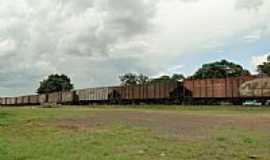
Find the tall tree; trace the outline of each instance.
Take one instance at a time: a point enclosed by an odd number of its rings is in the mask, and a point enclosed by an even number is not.
[[[163,75],[157,78],[151,79],[151,83],[157,83],[162,82],[166,82],[171,80],[171,77],[167,75]]]
[[[260,73],[258,74],[263,74],[269,76],[270,76],[270,56],[267,57],[267,62],[265,62],[262,64],[257,66],[257,71]]]
[[[217,78],[236,77],[250,75],[250,72],[242,67],[241,65],[233,63],[226,60],[222,60],[212,63],[204,64],[191,78],[197,79],[216,78]]]
[[[176,81],[180,81],[185,79],[185,76],[181,74],[173,74],[171,78],[171,79]]]
[[[135,73],[126,73],[126,74],[119,76],[120,82],[121,80],[122,85],[132,85],[143,84],[148,83],[149,79],[149,77],[143,74],[139,74],[139,75]]]
[[[185,79],[184,75],[180,74],[173,74],[171,77],[167,75],[164,75],[158,78],[153,79],[152,78],[150,82],[152,83],[161,82],[173,81],[177,81],[184,80]]]
[[[56,92],[63,91],[68,91],[72,90],[74,86],[73,85],[69,77],[63,74],[61,75],[57,74],[53,74],[49,76],[48,77],[48,78],[40,82],[40,85],[38,89],[37,88],[37,93],[40,94]]]
[[[142,84],[140,85],[148,83],[149,79],[149,77],[143,74],[139,74],[137,77],[137,84]]]

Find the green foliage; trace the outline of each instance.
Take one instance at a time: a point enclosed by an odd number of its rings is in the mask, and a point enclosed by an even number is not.
[[[184,75],[180,74],[173,74],[173,76],[169,77],[171,76],[165,75],[164,75],[158,78],[152,79],[151,79],[150,83],[167,82],[165,81],[177,81],[184,80],[185,79]]]
[[[173,74],[171,78],[173,80],[178,81],[186,79],[185,78],[185,76],[181,74]]]
[[[69,77],[63,74],[62,75],[54,74],[52,75],[51,75],[46,79],[40,82],[40,86],[37,90],[37,93],[40,94],[56,92],[63,91],[69,91],[73,89],[73,85]]]
[[[145,75],[141,74],[140,73],[137,77],[137,83],[140,84],[144,84],[148,83],[149,79],[149,77]]]
[[[205,64],[192,76],[189,78],[198,79],[217,78],[235,77],[244,76],[250,75],[250,72],[242,67],[241,65],[233,63],[226,60],[223,60],[219,61],[212,63]]]
[[[148,83],[149,79],[149,77],[143,74],[139,74],[139,75],[135,73],[126,73],[126,74],[119,76],[120,82],[121,80],[122,85],[133,85],[144,84]]]
[[[119,76],[120,82],[121,80],[122,85],[136,85],[137,83],[137,75],[132,73],[129,73]]]
[[[141,85],[151,83],[156,83],[170,81],[179,81],[185,79],[184,75],[180,74],[173,74],[171,77],[167,75],[164,75],[158,78],[155,78],[151,79],[147,76],[143,74],[129,73],[119,76],[120,82],[121,80],[122,85]]]
[[[260,74],[264,74],[268,76],[270,76],[270,56],[267,57],[267,62],[265,62],[262,64],[257,66],[257,70],[259,73]]]
[[[156,83],[170,81],[171,80],[170,76],[164,75],[158,78],[152,79],[151,78],[151,83]]]

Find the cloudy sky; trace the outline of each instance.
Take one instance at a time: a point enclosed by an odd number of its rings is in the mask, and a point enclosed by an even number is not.
[[[265,60],[267,54],[270,54],[270,0],[264,0],[38,0],[0,0],[0,96],[8,96],[34,93],[40,80],[52,73],[64,73],[70,76],[76,88],[113,85],[118,84],[118,75],[127,72],[133,72],[144,73],[150,76],[157,76],[162,74],[181,73],[191,75],[201,64],[225,58],[243,64],[245,68],[255,71],[255,65]]]

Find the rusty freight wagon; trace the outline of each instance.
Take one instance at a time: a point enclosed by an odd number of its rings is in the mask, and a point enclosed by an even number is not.
[[[214,79],[189,79],[184,81],[184,97],[187,98],[198,99],[202,99],[206,100],[209,99],[230,100],[235,100],[240,99],[242,98],[240,92],[240,86],[244,83],[248,81],[253,80],[257,78],[256,76],[245,76],[241,77],[232,78]]]
[[[11,97],[7,97],[6,100],[6,105],[11,106],[12,104],[12,98]]]
[[[16,97],[16,105],[20,105],[18,106],[23,105],[29,105],[30,103],[30,97],[28,96],[18,96],[20,97]]]
[[[29,104],[32,105],[38,105],[39,103],[39,96],[37,95],[32,95],[28,96],[29,98]]]
[[[48,99],[47,103],[50,104],[61,104],[62,100],[62,96],[61,92],[53,92],[55,93],[50,93],[46,96],[48,96]]]
[[[64,91],[66,92],[61,92],[61,104],[74,104],[77,100],[75,91]]]
[[[5,105],[12,106],[16,105],[16,97],[7,97],[3,99],[3,103],[1,104]]]
[[[7,97],[4,97],[2,100],[2,104],[5,105],[7,105]]]
[[[15,106],[17,103],[17,98],[15,97],[10,97],[10,105]]]
[[[23,96],[23,105],[27,105],[30,104],[30,97],[28,96]]]
[[[142,85],[125,86],[111,87],[110,90],[110,94],[109,96],[112,101],[116,101],[125,103],[135,103],[146,102],[144,103],[151,102],[169,102],[173,103],[179,100],[181,95],[182,90],[182,86],[180,82],[173,81],[169,81],[167,82],[157,83],[153,83]]]
[[[21,96],[17,97],[17,105],[23,105],[23,98],[24,97]]]
[[[104,103],[109,101],[109,88],[107,87],[100,87],[98,88],[92,88],[77,90],[76,93],[76,102],[77,100],[80,104],[84,104],[99,103]]]

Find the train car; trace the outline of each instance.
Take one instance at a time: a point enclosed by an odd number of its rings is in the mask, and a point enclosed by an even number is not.
[[[196,100],[210,100],[208,99],[217,100],[230,100],[234,101],[241,100],[242,98],[240,94],[240,86],[244,83],[248,81],[253,80],[257,78],[256,76],[245,76],[241,77],[232,78],[214,79],[201,79],[203,80],[197,79],[189,79],[184,81],[184,97]]]
[[[17,105],[16,104],[16,97],[7,97],[6,100],[6,105],[11,106]]]
[[[15,97],[11,97],[10,100],[11,105],[10,103],[10,105],[15,106],[17,103],[17,98]]]
[[[261,78],[257,76],[242,76],[244,77],[212,79],[188,79],[181,82],[172,81],[152,83],[141,85],[106,87],[82,89],[74,91],[58,92],[48,94],[34,95],[15,97],[6,97],[0,98],[0,104],[4,106],[26,105],[51,104],[108,104],[115,103],[119,104],[142,103],[156,103],[160,104],[171,103],[180,103],[183,101],[190,100],[193,102],[201,102],[213,100],[220,102],[226,101],[227,102],[232,102],[235,104],[240,104],[246,100],[259,100],[264,101],[270,100],[270,77]],[[198,105],[203,103],[194,103]]]
[[[2,97],[1,100],[2,98],[1,102],[3,106],[7,105],[7,97]]]
[[[23,100],[23,96],[19,96],[18,98],[17,96],[17,103],[15,104],[20,105],[24,105]]]
[[[109,88],[107,87],[102,87],[98,88],[92,88],[77,90],[75,96],[76,94],[77,100],[80,104],[84,104],[99,103],[104,103],[109,101]]]
[[[37,95],[32,95],[28,96],[29,98],[29,105],[38,105],[39,103],[39,96]]]
[[[4,106],[5,104],[5,99],[6,98],[2,97],[0,99],[0,106]]]
[[[6,97],[1,97],[1,105],[4,106],[6,105]]]
[[[61,104],[75,104],[77,100],[76,96],[75,91],[64,91],[66,92],[61,92]]]
[[[30,96],[23,96],[22,99],[23,103],[22,101],[22,105],[26,105],[30,104]]]
[[[259,78],[249,81],[248,81],[244,83],[240,86],[240,95],[243,97],[249,98],[264,99],[270,99],[270,79],[269,77],[267,78]]]
[[[124,103],[153,103],[157,102],[160,103],[165,102],[163,103],[169,102],[173,103],[181,99],[182,88],[182,84],[179,82],[173,81],[170,81],[166,82],[154,83],[142,85],[127,86],[123,86],[111,87],[109,92],[110,92],[109,98],[113,101],[119,101],[119,103],[123,102]]]
[[[236,98],[240,97],[240,93],[239,89],[240,87],[244,82],[252,80],[256,78],[255,76],[246,76],[244,77],[231,78],[217,79],[204,79],[200,80],[194,79],[185,80],[184,83],[185,92],[184,96],[186,97],[199,98]]]
[[[6,100],[6,104],[7,106],[11,106],[12,102],[11,104],[11,97],[7,97]]]
[[[61,92],[56,92],[52,93],[49,93],[48,96],[48,104],[61,104],[62,100],[62,96]]]
[[[8,101],[7,103],[8,99],[9,98],[5,97],[3,103],[3,105],[7,105],[8,103]]]

